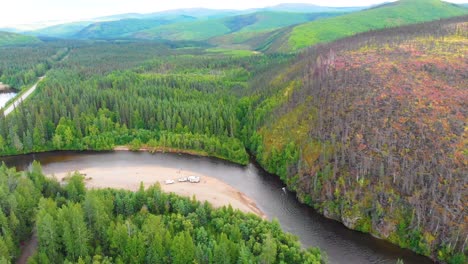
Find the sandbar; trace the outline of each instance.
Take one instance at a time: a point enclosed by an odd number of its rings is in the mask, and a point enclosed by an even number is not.
[[[194,172],[159,166],[114,166],[108,167],[85,168],[77,171],[85,176],[86,188],[106,188],[123,189],[133,191],[138,190],[142,182],[146,188],[159,182],[163,191],[167,192],[171,192],[181,196],[191,197],[195,196],[198,201],[207,201],[217,208],[224,206],[230,205],[235,209],[248,213],[252,213],[263,218],[266,218],[265,214],[258,208],[253,200],[233,187],[222,181],[215,178],[199,174]],[[179,178],[189,177],[187,176],[200,176],[200,183],[178,182]],[[48,176],[55,176],[60,182],[72,172],[65,172],[63,173],[58,173]],[[165,180],[174,180],[175,184],[165,184]]]

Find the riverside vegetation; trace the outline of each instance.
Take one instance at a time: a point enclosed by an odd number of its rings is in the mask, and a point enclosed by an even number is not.
[[[143,186],[136,192],[108,189],[86,191],[83,177],[78,174],[70,176],[64,186],[44,175],[39,164],[35,162],[29,172],[18,172],[3,165],[0,169],[0,223],[2,228],[0,234],[0,264],[13,262],[18,254],[20,242],[29,239],[34,228],[37,233],[38,251],[29,259],[28,263],[175,263],[184,264],[193,262],[203,263],[324,263],[325,259],[318,249],[312,248],[306,250],[302,249],[296,237],[282,231],[277,221],[268,222],[252,214],[246,214],[228,207],[214,209],[207,203],[201,203],[193,199],[179,197],[173,194],[163,193],[158,185],[152,186],[145,190]]]
[[[17,63],[21,56],[12,56],[3,65],[24,65],[8,72],[2,69],[1,81],[21,75],[50,60],[47,78],[42,81],[34,95],[13,114],[0,120],[0,154],[7,155],[56,150],[110,150],[119,145],[128,145],[135,150],[145,147],[153,151],[177,151],[184,150],[203,155],[215,156],[243,164],[248,162],[247,149],[268,172],[276,173],[300,199],[328,217],[342,221],[348,227],[372,234],[419,253],[447,263],[466,263],[468,240],[466,213],[467,190],[464,177],[467,173],[466,104],[468,97],[466,88],[467,20],[467,16],[434,22],[365,33],[312,48],[299,54],[256,54],[232,51],[211,53],[204,43],[127,41],[53,41],[48,52],[36,53],[38,58],[27,64]],[[71,212],[82,200],[72,200],[73,204],[56,201],[45,202],[52,220],[63,209]],[[117,216],[115,225],[128,222],[138,230],[144,226],[144,216],[133,214]],[[119,257],[106,241],[100,244],[102,252],[93,252],[88,255]],[[67,51],[67,60],[58,60],[52,57]],[[7,47],[0,52],[21,52],[19,48]],[[103,195],[114,197],[116,191],[102,191]],[[73,253],[69,260],[78,261],[80,254]]]

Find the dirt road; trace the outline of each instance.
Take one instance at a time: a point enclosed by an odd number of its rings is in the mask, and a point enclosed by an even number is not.
[[[37,89],[37,86],[41,80],[45,78],[45,76],[43,76],[39,78],[39,79],[33,86],[20,96],[17,98],[16,98],[14,102],[4,110],[4,115],[5,117],[9,114],[14,111],[15,107],[16,108],[24,101]]]

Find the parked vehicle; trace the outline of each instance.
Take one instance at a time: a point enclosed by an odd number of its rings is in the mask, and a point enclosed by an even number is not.
[[[188,178],[189,182],[194,183],[199,183],[200,181],[200,177],[196,176],[189,176]]]
[[[173,180],[166,180],[165,183],[166,185],[173,184],[174,184],[175,181]]]

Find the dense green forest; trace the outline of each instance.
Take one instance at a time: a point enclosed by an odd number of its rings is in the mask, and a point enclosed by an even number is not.
[[[68,52],[68,48],[62,44],[43,44],[45,45],[24,46],[0,47],[0,82],[7,83],[16,90],[20,90],[37,81],[37,77],[43,76],[56,62],[64,58]]]
[[[230,207],[214,209],[207,203],[201,203],[193,199],[179,197],[173,194],[163,193],[157,185],[134,192],[108,189],[86,191],[83,176],[76,174],[69,177],[65,185],[59,184],[56,180],[45,177],[38,163],[33,163],[29,172],[19,172],[4,165],[0,167],[0,263],[13,263],[19,254],[20,243],[29,239],[33,231],[37,233],[38,250],[28,263],[198,263],[325,263],[326,259],[317,248],[302,249],[296,237],[282,231],[277,221],[268,222],[252,214],[245,214]]]
[[[118,145],[131,145],[132,149],[143,145],[157,150],[186,149],[195,150],[198,154],[214,156],[231,160],[243,164],[248,163],[248,157],[241,139],[246,132],[239,121],[241,117],[246,115],[236,95],[242,93],[248,86],[247,82],[253,74],[288,60],[291,56],[286,55],[242,57],[233,57],[218,55],[192,55],[185,51],[171,50],[162,44],[158,45],[151,43],[111,43],[85,45],[74,48],[65,60],[56,64],[39,87],[40,92],[14,115],[0,121],[0,139],[3,143],[0,150],[4,155],[53,150],[109,150]]]

